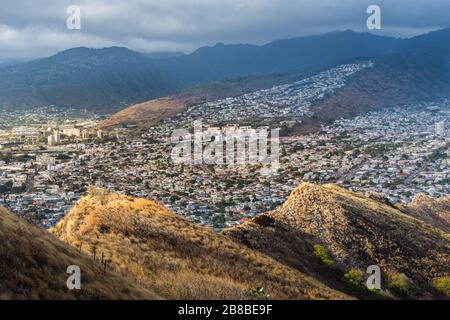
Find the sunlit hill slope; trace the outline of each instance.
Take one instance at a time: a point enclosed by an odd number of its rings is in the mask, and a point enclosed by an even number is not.
[[[7,299],[50,299],[54,300],[69,299],[158,299],[157,295],[141,287],[124,277],[108,270],[105,272],[101,264],[80,253],[77,249],[61,241],[46,231],[42,230],[15,216],[0,207],[0,300]],[[66,272],[69,265],[78,265],[82,271],[82,289],[72,291],[67,289],[66,281],[69,276]]]
[[[165,298],[176,299],[254,299],[253,291],[258,287],[264,287],[267,294],[274,299],[342,299],[348,296],[331,289],[315,280],[260,253],[252,250],[225,236],[216,234],[205,228],[191,223],[154,202],[105,192],[98,190],[81,200],[65,218],[51,232],[76,247],[82,245],[83,252],[88,255],[103,254],[109,257],[112,266],[121,273],[132,276],[136,282]]]
[[[393,206],[380,194],[362,194],[351,192],[334,185],[326,185],[322,186],[304,183],[294,190],[286,202],[274,211],[263,214],[240,226],[225,231],[225,233],[252,248],[264,253],[285,264],[295,268],[302,272],[317,278],[334,287],[343,290],[348,283],[341,278],[352,276],[359,279],[360,272],[365,272],[368,266],[377,265],[382,269],[384,286],[388,294],[398,297],[426,298],[440,296],[442,292],[437,292],[435,282],[446,283],[448,293],[450,270],[450,235],[440,225],[445,224],[441,218],[436,225],[434,208],[419,204],[419,198],[409,207]],[[449,201],[443,199],[436,202],[443,205]],[[417,211],[418,206],[422,211]]]

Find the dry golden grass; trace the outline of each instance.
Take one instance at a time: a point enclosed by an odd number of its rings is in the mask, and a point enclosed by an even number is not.
[[[66,244],[47,232],[31,225],[0,207],[0,299],[127,299],[154,299],[159,297],[155,294],[140,287],[121,275],[110,271],[103,273],[101,265],[81,254],[74,248]],[[82,290],[71,291],[67,289],[66,282],[69,275],[66,274],[67,267],[71,265],[78,265],[81,269],[81,278]]]
[[[99,128],[110,128],[122,125],[126,125],[135,124],[139,125],[143,124],[148,125],[153,125],[164,119],[171,117],[185,110],[187,101],[178,98],[167,97],[153,100],[131,106],[115,114],[99,124]]]
[[[215,234],[205,228],[193,224],[153,202],[100,191],[82,199],[65,218],[51,232],[76,247],[82,244],[82,251],[91,256],[95,251],[97,259],[103,253],[105,259],[111,260],[111,265],[119,272],[134,277],[136,282],[165,298],[176,299],[248,299],[247,291],[263,286],[272,299],[347,299],[347,296],[331,289],[313,279],[279,263],[269,257],[248,248],[223,235]]]
[[[438,199],[434,199],[423,194],[418,194],[413,200],[405,209],[407,213],[432,225],[443,230],[448,233],[450,232],[450,196],[445,197]]]

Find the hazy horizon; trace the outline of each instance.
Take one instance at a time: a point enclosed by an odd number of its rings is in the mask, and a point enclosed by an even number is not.
[[[267,0],[241,0],[230,3],[224,0],[211,1],[199,0],[173,0],[161,2],[150,0],[134,0],[125,2],[116,0],[57,0],[43,0],[38,8],[32,0],[18,0],[11,4],[0,4],[0,61],[19,60],[30,60],[47,56],[75,47],[86,47],[99,48],[115,46],[126,47],[139,52],[178,52],[189,53],[200,47],[213,45],[220,42],[229,44],[244,43],[261,45],[274,40],[321,34],[336,31],[343,31],[348,29],[359,32],[369,31],[366,26],[367,14],[367,7],[374,4],[380,6],[382,15],[382,28],[371,32],[375,34],[405,38],[414,36],[450,26],[446,12],[450,12],[450,2],[442,0],[435,0],[426,2],[401,0],[394,3],[386,0],[373,1],[347,0],[337,2],[329,0],[318,0],[313,3],[300,1],[285,1],[281,3]],[[69,16],[66,11],[69,5],[78,5],[81,9],[81,30],[67,30],[66,21]]]
[[[291,38],[273,39],[264,43],[254,43],[246,42],[226,43],[219,41],[213,44],[197,47],[192,50],[186,51],[178,51],[176,50],[172,51],[168,50],[152,51],[148,51],[136,50],[132,48],[125,46],[116,45],[106,46],[81,46],[71,47],[53,52],[47,55],[35,57],[27,59],[0,59],[0,65],[5,64],[17,62],[17,63],[31,61],[44,58],[50,57],[62,52],[74,49],[82,48],[98,50],[113,48],[123,48],[143,54],[149,54],[147,55],[156,54],[184,54],[189,55],[202,48],[208,47],[212,47],[216,46],[220,44],[227,45],[246,45],[263,46],[271,43],[271,42],[310,37],[342,32],[346,32],[348,31],[358,33],[365,33],[374,35],[378,36],[395,38],[400,39],[409,39],[426,34],[437,31],[445,30],[450,28],[437,28],[437,29],[424,32],[416,35],[408,36],[394,36],[377,34],[373,32],[365,31],[356,31],[351,29],[330,31],[316,34],[290,37]]]

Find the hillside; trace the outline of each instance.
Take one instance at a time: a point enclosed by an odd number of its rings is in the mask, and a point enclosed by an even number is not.
[[[415,54],[396,54],[373,59],[375,67],[357,73],[348,79],[347,85],[339,89],[333,94],[329,95],[318,101],[310,109],[315,114],[311,117],[304,118],[301,124],[296,125],[284,133],[288,135],[294,135],[313,132],[320,130],[322,125],[328,125],[341,118],[351,118],[372,111],[376,111],[386,108],[422,102],[435,101],[444,98],[450,98],[450,55],[441,53]]]
[[[312,132],[320,130],[321,126],[332,123],[336,119],[353,117],[366,112],[379,110],[388,107],[433,100],[450,97],[450,49],[443,39],[450,39],[450,30],[443,30],[407,40],[398,40],[397,45],[383,54],[370,54],[370,58],[375,64],[373,68],[363,70],[349,78],[345,86],[333,93],[316,102],[311,108],[314,116],[302,118],[300,123],[289,129],[285,130],[283,134],[292,135]],[[218,81],[186,89],[181,92],[162,99],[157,99],[129,107],[115,114],[99,126],[107,128],[129,124],[136,124],[143,127],[155,124],[159,121],[183,111],[188,105],[242,95],[249,92],[269,88],[275,85],[288,84],[335,66],[331,63],[327,64],[325,62],[312,65],[299,71],[290,72],[255,76],[229,80]],[[341,62],[353,62],[361,59],[353,58],[349,60],[335,60]],[[347,36],[355,35],[362,36],[349,32]],[[306,53],[313,48],[304,48]],[[215,52],[211,49],[206,52]]]
[[[114,115],[99,123],[98,127],[102,129],[110,129],[118,127],[133,125],[146,126],[151,126],[156,124],[160,121],[174,116],[179,113],[185,110],[189,100],[181,99],[169,96],[169,97],[160,98],[130,106],[114,114]]]
[[[438,199],[434,199],[423,194],[420,194],[413,198],[412,202],[405,208],[405,212],[434,226],[443,230],[448,233],[450,233],[450,196]]]
[[[447,232],[449,198],[433,199],[420,195],[408,206],[393,206],[381,195],[352,193],[334,185],[314,185],[303,182],[291,195],[283,205],[273,211],[258,216],[242,225],[225,230],[222,234],[216,234],[201,226],[195,225],[152,201],[110,193],[93,188],[50,233],[41,230],[0,208],[0,299],[259,299],[268,294],[271,299],[348,299],[354,296],[364,299],[393,297],[400,298],[443,298],[448,290],[450,254],[450,236]],[[383,288],[388,290],[380,293],[366,291],[363,286],[363,270],[374,263],[383,269]],[[81,266],[83,291],[68,291],[66,287],[68,265]],[[264,287],[264,295],[255,292],[258,287]],[[100,261],[105,261],[106,270]]]
[[[151,201],[137,199],[96,190],[79,202],[71,211],[51,232],[76,247],[82,244],[82,250],[88,255],[104,253],[111,260],[111,264],[117,271],[134,277],[135,281],[165,298],[176,299],[241,299],[256,298],[251,292],[258,287],[264,287],[265,292],[273,299],[343,299],[349,297],[333,290],[315,280],[268,257],[235,242],[226,236],[215,234],[203,227],[195,225]]]
[[[297,81],[322,70],[321,68],[311,68],[310,72],[298,72],[274,74],[269,75],[248,77],[229,80],[218,81],[185,89],[178,93],[165,97],[156,99],[130,106],[114,114],[110,117],[99,124],[99,127],[105,129],[129,125],[137,125],[140,127],[148,127],[156,124],[160,121],[172,117],[185,110],[188,106],[217,100],[225,98],[238,96],[247,93],[271,87],[275,85],[288,84]]]
[[[325,122],[330,122],[342,117],[349,118],[365,112],[378,110],[386,107],[450,97],[450,56],[440,53],[430,54],[425,56],[420,54],[393,55],[375,59],[375,68],[356,74],[352,77],[346,87],[342,88],[332,95],[316,104],[312,109],[317,118]]]
[[[68,299],[156,299],[158,296],[140,287],[121,275],[108,271],[104,272],[101,264],[79,253],[78,250],[66,244],[47,232],[31,225],[23,220],[9,213],[5,209],[0,207],[0,300],[9,299],[30,299],[45,300],[50,299],[55,300]],[[66,282],[69,275],[65,273],[69,265],[78,265],[81,269],[81,280],[82,290],[71,291],[67,289]]]
[[[404,40],[388,37],[378,36],[367,33],[359,33],[348,30],[340,32],[331,32],[326,34],[273,41],[262,46],[247,44],[227,44],[219,43],[214,46],[200,48],[191,54],[162,61],[162,66],[168,74],[179,81],[185,86],[191,86],[197,84],[226,79],[233,79],[251,75],[256,76],[297,71],[306,71],[312,68],[323,67],[329,65],[335,65],[341,61],[370,56],[374,57],[400,50],[405,44]]]
[[[428,57],[413,55],[395,55],[374,59],[375,64],[373,68],[361,71],[350,77],[344,87],[316,102],[311,108],[314,116],[303,118],[301,123],[289,129],[285,130],[285,134],[291,135],[316,131],[320,129],[322,125],[333,123],[336,119],[353,117],[366,112],[379,110],[388,107],[425,101],[431,101],[442,98],[450,98],[450,73],[446,74],[446,70],[450,70],[450,62],[445,55],[439,54]],[[109,128],[131,124],[143,127],[154,125],[160,121],[184,111],[190,105],[232,97],[278,85],[292,83],[322,70],[317,68],[312,72],[296,72],[284,74],[277,74],[216,82],[191,88],[174,95],[131,106],[115,114],[100,124],[100,128]]]
[[[450,276],[450,235],[443,230],[434,227],[419,219],[422,215],[416,214],[416,218],[406,214],[376,197],[363,195],[347,191],[334,185],[321,186],[304,183],[294,190],[286,202],[274,211],[261,215],[242,225],[225,231],[225,234],[254,249],[264,253],[283,263],[319,279],[336,288],[343,288],[342,278],[343,273],[352,269],[365,271],[368,266],[375,264],[380,266],[384,273],[384,286],[392,286],[391,291],[401,291],[401,296],[422,297],[440,296],[432,286],[433,281]],[[333,270],[328,275],[319,268],[318,263]],[[401,290],[396,286],[399,278],[403,284]]]
[[[5,67],[0,69],[0,108],[17,110],[40,106],[55,105],[61,107],[66,107],[106,112],[116,111],[137,101],[144,101],[166,95],[177,89],[172,80],[167,78],[150,59],[136,52],[123,48],[113,47],[102,49],[74,48],[57,54],[51,57]]]

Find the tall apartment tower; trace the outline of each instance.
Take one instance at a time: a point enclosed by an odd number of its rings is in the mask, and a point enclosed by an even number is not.
[[[60,143],[61,142],[61,138],[59,130],[55,130],[49,137],[48,135],[48,145],[56,145]]]
[[[441,121],[436,123],[436,128],[435,126],[436,134],[437,136],[444,137],[446,136],[446,125],[445,121]]]
[[[54,133],[54,141],[57,145],[58,144],[61,142],[61,137],[60,132],[59,130],[55,130]]]

